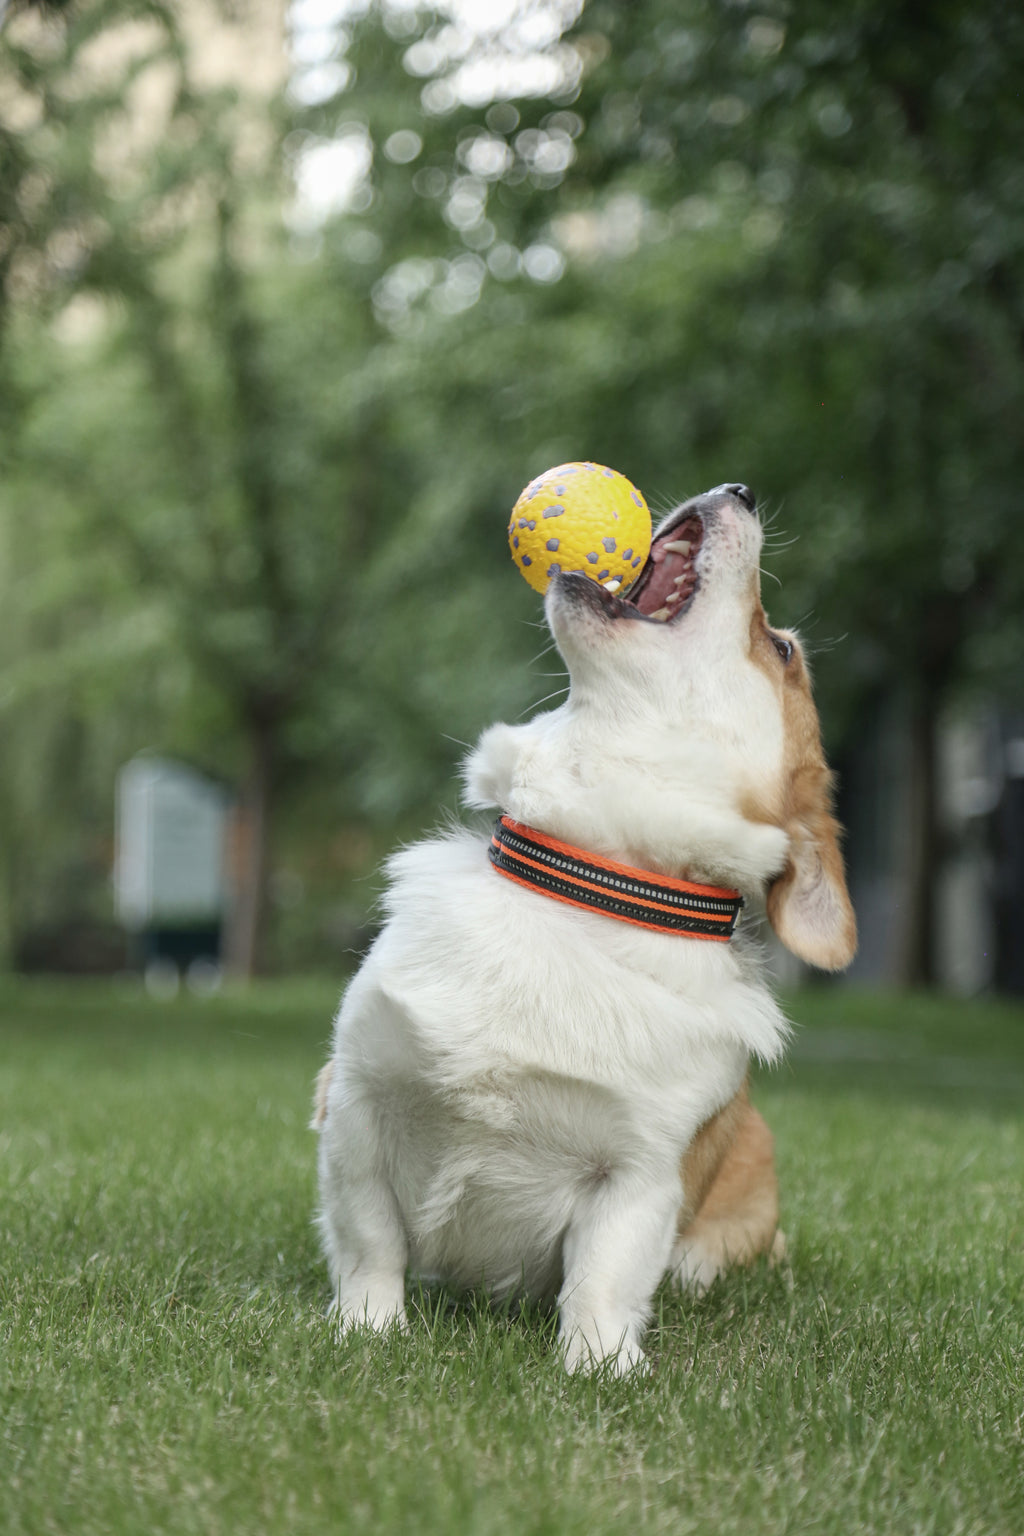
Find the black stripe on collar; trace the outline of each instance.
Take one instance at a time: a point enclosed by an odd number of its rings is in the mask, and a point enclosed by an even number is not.
[[[559,900],[658,931],[727,943],[734,931],[744,900],[736,890],[707,886],[633,868],[564,843],[505,816],[496,821],[488,856],[495,870],[509,878]]]

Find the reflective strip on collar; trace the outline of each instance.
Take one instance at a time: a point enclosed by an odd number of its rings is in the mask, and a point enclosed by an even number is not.
[[[494,868],[506,877],[561,901],[659,931],[726,943],[733,934],[744,901],[737,891],[698,884],[630,867],[564,843],[502,815],[495,824],[488,856]]]

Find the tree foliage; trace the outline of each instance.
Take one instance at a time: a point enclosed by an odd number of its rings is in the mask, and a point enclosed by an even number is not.
[[[44,909],[76,837],[48,823],[53,853],[30,900],[13,829],[31,843],[52,800],[83,806],[66,824],[102,826],[114,762],[144,742],[185,753],[237,782],[256,826],[284,824],[315,864],[319,822],[414,825],[442,793],[459,747],[495,714],[517,715],[550,689],[531,594],[511,577],[503,544],[504,513],[530,475],[566,458],[599,457],[628,473],[659,506],[725,479],[751,482],[789,539],[774,618],[850,637],[819,669],[829,735],[839,750],[883,693],[899,689],[919,719],[922,763],[934,763],[934,719],[953,691],[971,685],[1015,696],[1024,565],[1017,424],[1024,399],[1020,74],[1024,23],[996,4],[830,6],[651,0],[553,8],[570,29],[532,44],[515,13],[487,37],[489,55],[546,60],[543,91],[466,74],[480,51],[445,11],[372,5],[349,16],[335,52],[333,90],[291,91],[261,105],[203,80],[175,7],[83,0],[63,14],[10,20],[0,38],[11,85],[0,102],[0,388],[8,469],[0,495],[6,611],[0,719],[13,764],[0,805],[0,850],[12,914]],[[242,967],[256,960],[272,853],[257,837],[247,889],[256,895],[235,938]],[[332,167],[347,196],[310,198]],[[159,132],[137,103],[159,82]],[[132,21],[132,48],[98,53]],[[48,750],[77,731],[86,751]],[[69,771],[83,780],[70,802],[60,791]]]

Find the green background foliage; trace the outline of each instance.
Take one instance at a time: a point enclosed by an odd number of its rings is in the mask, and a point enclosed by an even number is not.
[[[724,479],[750,482],[775,523],[767,601],[774,621],[802,625],[815,651],[827,742],[840,758],[889,699],[910,712],[927,779],[941,711],[972,692],[1018,708],[1024,561],[1019,423],[1024,405],[1023,21],[1002,5],[800,5],[589,1],[548,49],[570,65],[548,94],[466,100],[448,14],[428,8],[351,7],[338,38],[339,90],[254,103],[243,91],[208,86],[176,8],[86,0],[41,19],[30,6],[11,11],[0,37],[6,84],[0,103],[0,401],[4,474],[0,486],[0,743],[0,883],[7,959],[38,926],[107,913],[113,772],[143,746],[183,756],[233,782],[259,831],[238,965],[326,962],[368,908],[364,875],[379,850],[450,806],[459,748],[493,718],[516,718],[555,688],[532,593],[512,576],[503,542],[507,510],[531,475],[566,458],[598,458],[628,473],[659,508]],[[345,205],[316,218],[294,201],[311,156],[341,139],[360,150],[365,171]],[[265,918],[275,868],[301,872],[304,909]],[[160,132],[142,132],[133,92],[157,71],[165,82]],[[95,50],[132,20],[139,30],[131,53],[98,70]],[[938,841],[927,795],[923,843]]]

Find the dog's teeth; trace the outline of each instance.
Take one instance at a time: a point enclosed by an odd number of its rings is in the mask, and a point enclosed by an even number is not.
[[[674,578],[674,583],[677,588],[689,579],[689,574],[685,572]]]
[[[657,620],[667,620],[670,616],[670,611],[668,607],[663,607],[651,613],[650,618]]]
[[[610,579],[602,584],[607,591],[613,594],[618,591],[622,584],[621,579]]]
[[[690,553],[692,546],[691,541],[683,540],[679,540],[667,543],[663,547],[666,551],[681,554],[679,555],[686,556]]]
[[[667,605],[679,602],[681,599],[681,594],[677,591],[667,595],[666,600]]]

